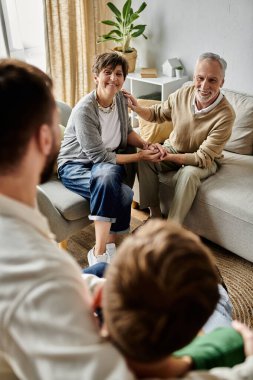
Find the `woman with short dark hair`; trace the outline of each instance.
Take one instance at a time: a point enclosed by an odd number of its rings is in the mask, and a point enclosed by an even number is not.
[[[67,125],[58,160],[58,170],[60,178],[64,185],[71,190],[90,200],[90,220],[94,220],[96,239],[95,246],[88,253],[89,266],[99,262],[110,262],[115,252],[115,242],[117,234],[125,233],[129,231],[133,193],[132,189],[124,183],[125,171],[124,165],[142,160],[159,161],[162,153],[155,146],[145,141],[132,129],[128,112],[127,100],[121,91],[125,79],[128,72],[128,64],[124,58],[116,53],[104,53],[97,56],[93,67],[93,71],[96,89],[81,99],[74,108]],[[138,153],[125,154],[127,146],[137,147],[141,149]]]

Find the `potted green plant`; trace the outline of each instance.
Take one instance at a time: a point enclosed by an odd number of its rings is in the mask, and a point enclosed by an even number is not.
[[[134,21],[138,19],[141,12],[146,8],[147,4],[143,2],[137,11],[133,11],[132,6],[132,0],[126,0],[123,6],[122,10],[120,10],[112,3],[108,1],[107,5],[114,15],[114,20],[103,20],[100,22],[113,28],[110,32],[99,37],[97,41],[99,43],[110,41],[114,41],[118,46],[114,48],[117,52],[125,56],[128,61],[129,65],[129,72],[133,72],[135,70],[135,66],[137,55],[136,49],[130,46],[131,40],[138,37],[142,35],[146,39],[148,38],[144,33],[146,26],[142,24],[134,25]]]
[[[175,69],[176,76],[177,78],[181,78],[183,76],[183,72],[184,70],[183,66],[177,66]]]

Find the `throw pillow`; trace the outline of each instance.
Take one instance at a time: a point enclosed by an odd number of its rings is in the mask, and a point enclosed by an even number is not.
[[[236,153],[246,155],[253,155],[253,97],[251,96],[227,90],[222,90],[227,99],[233,107],[236,114],[236,117],[232,131],[232,135],[226,144],[224,148],[225,150]]]
[[[151,143],[163,143],[169,136],[173,128],[172,122],[170,121],[166,121],[160,124],[156,123],[152,123],[143,119],[139,117],[138,116],[139,126],[139,131],[140,135],[145,141],[149,141]],[[139,105],[145,107],[149,107],[155,104],[162,103],[159,101],[147,99],[138,99],[138,101]]]

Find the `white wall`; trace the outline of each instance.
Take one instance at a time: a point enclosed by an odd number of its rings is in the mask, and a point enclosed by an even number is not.
[[[133,46],[138,49],[138,57],[137,66],[142,67],[156,67],[160,69],[163,62],[168,58],[176,57],[180,58],[188,74],[192,76],[196,58],[203,52],[210,51],[219,54],[224,57],[228,64],[225,83],[224,87],[248,93],[253,95],[253,0],[145,0],[148,4],[137,21],[148,25],[146,29],[149,40],[139,37],[133,41]],[[133,0],[132,5],[135,11],[139,7],[142,1],[138,0]]]

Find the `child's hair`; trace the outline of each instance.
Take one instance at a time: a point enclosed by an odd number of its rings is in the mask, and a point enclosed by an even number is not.
[[[156,361],[164,358],[176,350],[183,347],[193,339],[212,313],[219,299],[218,282],[215,265],[210,250],[202,244],[198,237],[174,222],[154,220],[148,222],[134,234],[125,239],[120,247],[114,260],[108,268],[106,275],[107,280],[103,291],[103,303],[105,322],[109,333],[114,343],[126,357],[142,362]]]
[[[92,68],[92,72],[97,75],[105,68],[109,67],[114,70],[119,64],[122,68],[124,79],[125,79],[128,73],[128,63],[124,57],[115,52],[111,52],[113,53],[103,53],[99,55],[96,56],[95,61]]]

